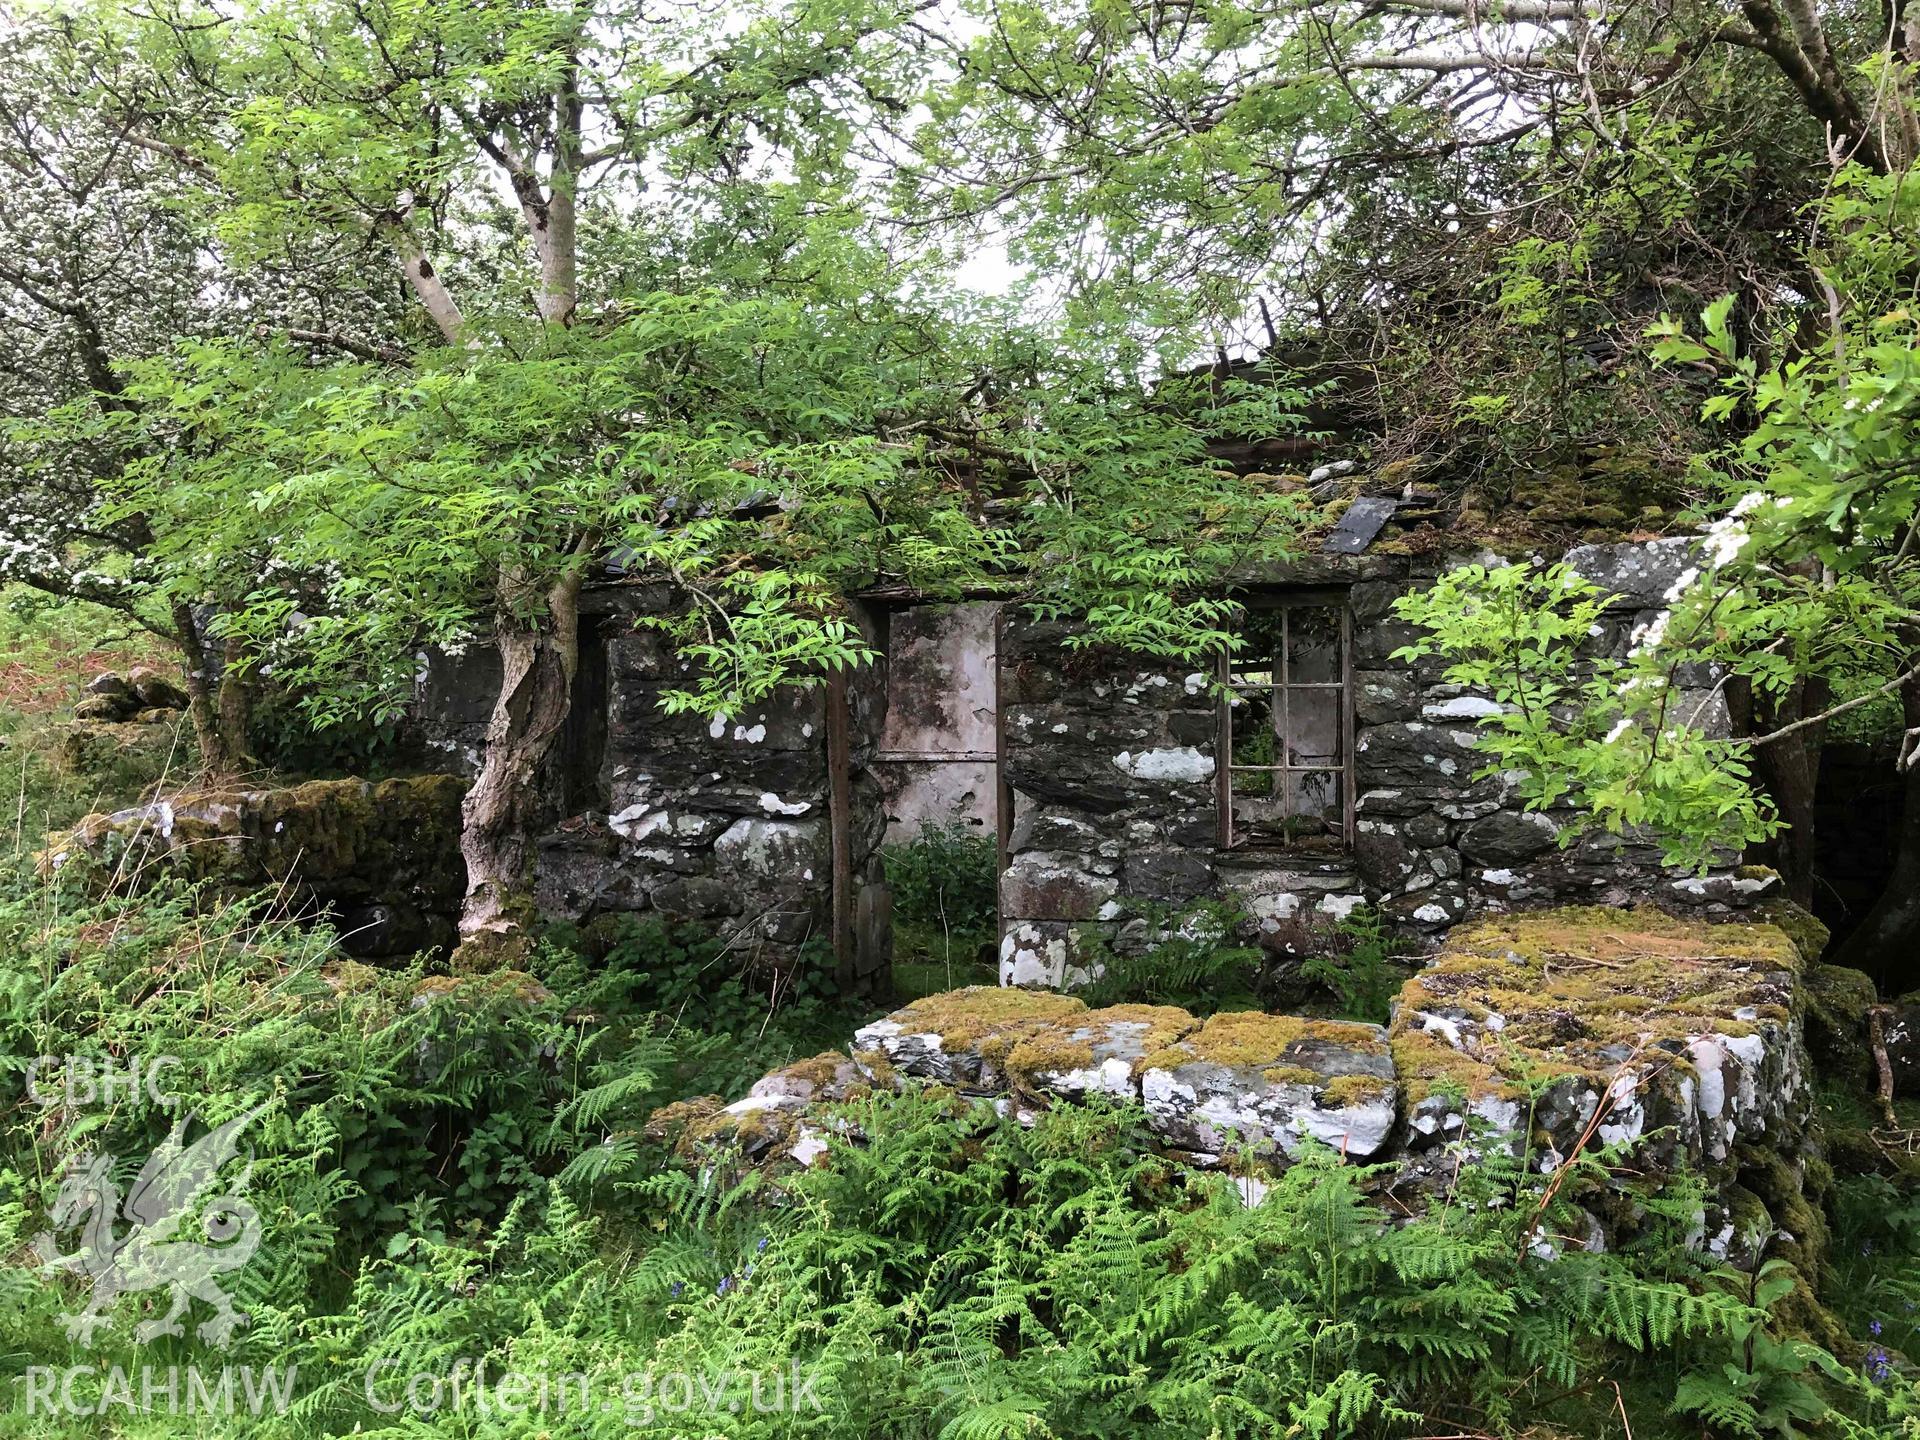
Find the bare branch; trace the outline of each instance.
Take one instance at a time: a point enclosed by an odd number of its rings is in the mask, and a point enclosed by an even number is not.
[[[409,354],[398,347],[379,342],[365,341],[336,330],[322,330],[290,326],[279,332],[296,341],[339,350],[365,360],[406,367],[410,362]],[[256,334],[264,340],[276,333],[273,327],[263,325],[256,328]]]

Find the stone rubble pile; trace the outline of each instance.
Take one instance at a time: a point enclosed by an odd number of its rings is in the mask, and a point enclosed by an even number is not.
[[[143,666],[135,666],[125,677],[113,672],[104,672],[93,677],[86,686],[84,696],[75,704],[74,715],[77,720],[102,723],[161,723],[176,720],[189,706],[189,696],[179,684],[157,671]]]

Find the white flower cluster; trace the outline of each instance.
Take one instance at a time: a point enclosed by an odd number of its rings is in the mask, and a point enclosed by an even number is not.
[[[1663,609],[1656,614],[1653,619],[1636,625],[1630,635],[1630,656],[1636,656],[1658,647],[1664,640],[1672,613],[1670,609]]]
[[[1743,517],[1763,503],[1765,497],[1758,491],[1745,494],[1727,514],[1706,527],[1703,536],[1703,548],[1707,558],[1715,568],[1729,564],[1739,556],[1751,537]]]

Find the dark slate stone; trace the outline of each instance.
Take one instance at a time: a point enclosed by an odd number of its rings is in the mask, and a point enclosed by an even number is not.
[[[485,723],[490,718],[503,676],[498,652],[491,644],[472,646],[456,656],[439,650],[430,651],[417,699],[421,712],[430,723],[452,725]]]
[[[1389,900],[1381,904],[1380,911],[1389,921],[1428,931],[1437,930],[1458,922],[1466,913],[1466,898],[1461,887],[1456,882],[1443,882],[1433,887]]]
[[[1365,550],[1398,507],[1397,500],[1384,497],[1361,497],[1349,506],[1322,547],[1325,552],[1337,554],[1359,554]]]
[[[450,917],[431,915],[412,905],[376,904],[344,911],[338,918],[339,945],[348,955],[361,959],[378,959],[413,955],[425,949],[452,945],[458,938]]]
[[[1408,586],[1398,581],[1364,581],[1350,586],[1348,593],[1348,606],[1356,625],[1364,627],[1388,618],[1393,602],[1408,591]]]
[[[703,876],[675,879],[659,886],[653,893],[653,902],[661,910],[677,916],[703,918],[733,913],[742,897],[735,883]]]
[[[1524,862],[1554,846],[1558,827],[1546,815],[1503,810],[1467,825],[1460,836],[1459,849],[1470,859],[1493,866],[1508,866]]]
[[[1167,718],[1166,732],[1175,744],[1211,748],[1217,739],[1219,726],[1218,715],[1212,711],[1182,710],[1171,713]]]
[[[1354,709],[1356,720],[1364,726],[1416,720],[1419,715],[1419,698],[1412,672],[1402,669],[1361,672],[1355,676]]]
[[[1636,609],[1659,609],[1667,605],[1665,594],[1688,567],[1697,563],[1697,540],[1690,537],[1676,537],[1652,541],[1580,546],[1566,554],[1568,566],[1604,591],[1618,597],[1621,604]]]
[[[1208,893],[1213,885],[1214,873],[1204,854],[1188,849],[1135,850],[1126,857],[1123,873],[1125,893],[1157,901],[1173,903],[1189,901]]]
[[[1019,810],[1011,829],[1008,848],[1014,852],[1029,850],[1048,850],[1090,853],[1100,848],[1107,839],[1107,827],[1055,810],[1040,810],[1029,806]]]
[[[1126,776],[1104,756],[1090,755],[1062,749],[1021,747],[1010,751],[1003,777],[1022,793],[1042,801],[1063,804],[1078,811],[1106,816],[1120,809],[1136,798],[1144,783]]]
[[[1118,893],[1116,880],[1094,874],[1082,867],[1082,857],[1060,852],[1027,851],[1018,856],[1000,878],[1001,911],[1007,918],[1057,920],[1095,920],[1102,906]]]

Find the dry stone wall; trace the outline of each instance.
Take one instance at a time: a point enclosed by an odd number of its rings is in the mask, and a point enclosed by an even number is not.
[[[1092,1010],[1070,994],[982,986],[924,998],[856,1031],[850,1056],[825,1055],[766,1077],[741,1101],[695,1106],[688,1154],[740,1145],[753,1159],[817,1163],[839,1121],[823,1105],[871,1089],[933,1084],[992,1099],[1002,1110],[1025,1118],[1048,1106],[1103,1098],[1136,1104],[1167,1151],[1204,1165],[1234,1153],[1282,1169],[1313,1143],[1382,1169],[1379,1184],[1410,1208],[1456,1184],[1461,1167],[1499,1152],[1546,1176],[1599,1151],[1652,1180],[1683,1171],[1705,1181],[1710,1197],[1699,1218],[1699,1244],[1734,1259],[1779,1227],[1810,1246],[1821,1239],[1811,1210],[1823,1181],[1804,1036],[1803,953],[1777,926],[1685,921],[1646,911],[1569,907],[1472,922],[1451,932],[1434,963],[1407,984],[1388,1027],[1252,1012],[1198,1017],[1173,1007],[1128,1004]],[[1632,1196],[1595,1193],[1595,1234],[1632,1228]]]
[[[139,890],[166,878],[209,885],[219,895],[270,893],[289,914],[330,917],[348,954],[370,958],[402,957],[435,946],[451,946],[466,881],[458,844],[465,782],[450,775],[427,775],[370,782],[353,779],[314,781],[284,789],[195,789],[115,812],[89,816],[68,832],[54,835],[39,859],[46,873],[81,881],[93,890]]]

